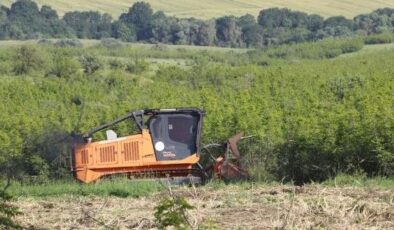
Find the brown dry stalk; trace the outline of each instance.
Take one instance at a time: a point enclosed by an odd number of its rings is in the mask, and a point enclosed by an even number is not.
[[[394,229],[394,205],[393,200],[394,188],[380,189],[373,189],[348,187],[343,188],[325,187],[318,185],[311,185],[298,188],[291,186],[270,186],[256,184],[252,189],[236,185],[229,185],[218,188],[208,186],[195,188],[191,187],[183,187],[171,188],[171,193],[183,196],[196,208],[187,212],[191,218],[190,224],[194,228],[208,220],[221,229],[358,229]],[[150,229],[155,227],[153,213],[158,200],[162,197],[162,193],[148,197],[135,198],[101,197],[79,197],[71,196],[44,198],[20,198],[16,203],[21,209],[24,215],[17,217],[17,221],[25,226],[32,226],[44,229],[92,229],[118,227],[122,229]],[[98,222],[87,216],[88,221],[78,221],[81,217],[81,208]],[[107,226],[100,225],[100,221]]]

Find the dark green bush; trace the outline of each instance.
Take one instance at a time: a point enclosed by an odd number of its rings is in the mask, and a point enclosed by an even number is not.
[[[363,47],[363,41],[360,39],[352,39],[354,40],[349,40],[346,42],[342,42],[341,47],[342,54],[355,52],[361,50]]]
[[[142,59],[139,59],[132,61],[126,64],[126,71],[130,73],[139,74],[145,72],[145,71],[149,70],[149,66],[150,66],[149,62],[146,61]]]
[[[48,75],[53,75],[57,77],[70,77],[77,73],[80,67],[79,64],[71,54],[70,52],[64,49],[54,49],[52,55],[52,65],[48,73]]]
[[[88,75],[90,75],[94,73],[98,70],[103,67],[102,64],[101,60],[96,56],[98,55],[87,54],[80,56],[80,62],[83,68],[85,73]]]
[[[44,64],[44,61],[36,48],[31,46],[22,46],[16,50],[16,53],[14,59],[14,64],[13,71],[18,75],[31,73],[29,72],[40,69]]]

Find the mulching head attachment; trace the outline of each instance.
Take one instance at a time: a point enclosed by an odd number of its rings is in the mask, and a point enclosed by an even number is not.
[[[219,156],[215,161],[213,165],[213,169],[218,178],[226,180],[245,180],[249,179],[249,175],[247,171],[241,167],[241,158],[240,153],[237,146],[238,141],[244,138],[243,133],[239,133],[228,140],[226,144],[226,151],[223,156]]]

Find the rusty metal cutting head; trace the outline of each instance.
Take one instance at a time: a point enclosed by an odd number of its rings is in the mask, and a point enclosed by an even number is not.
[[[222,179],[229,180],[248,180],[249,176],[248,172],[242,168],[241,163],[241,156],[237,145],[238,141],[244,137],[243,133],[240,133],[228,139],[227,144],[226,153],[222,156],[217,158],[214,165],[214,170],[218,177]]]

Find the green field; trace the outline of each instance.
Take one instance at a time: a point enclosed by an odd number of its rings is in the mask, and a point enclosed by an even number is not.
[[[190,0],[173,0],[169,1],[159,0],[151,0],[149,2],[155,10],[161,10],[170,15],[175,15],[179,17],[186,17],[209,18],[218,17],[224,15],[235,15],[237,16],[249,13],[257,16],[259,11],[266,8],[277,7],[283,8],[283,7],[321,15],[325,17],[341,15],[351,18],[359,14],[368,13],[378,8],[389,7],[394,8],[394,1],[390,0],[360,0],[356,1],[352,0],[269,0],[265,1],[257,0],[239,0],[235,1],[229,0],[202,0],[198,1]],[[35,0],[40,4],[47,4],[53,7],[61,14],[68,11],[77,10],[96,10],[109,13],[116,17],[127,11],[130,6],[138,0],[120,0],[116,1],[106,0],[86,0],[82,1],[74,0],[58,0],[54,1],[44,0]],[[14,1],[12,0],[4,0],[0,2],[8,6]]]

